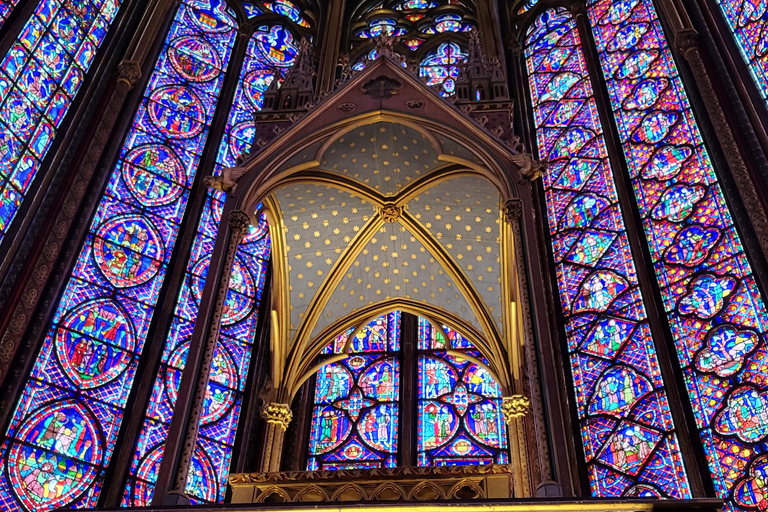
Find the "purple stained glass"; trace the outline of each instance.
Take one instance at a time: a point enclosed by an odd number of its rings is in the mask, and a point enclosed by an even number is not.
[[[501,391],[495,380],[485,368],[467,359],[446,353],[447,348],[460,351],[487,364],[486,360],[467,339],[451,329],[439,330],[424,319],[419,319],[418,396],[418,432],[417,445],[419,466],[508,464],[508,451],[506,427],[501,412]]]
[[[223,501],[227,483],[218,476],[228,474],[242,400],[258,319],[257,309],[263,289],[270,244],[266,217],[262,215],[259,222],[240,244],[234,264],[222,321],[219,343],[212,366],[206,402],[200,425],[198,446],[187,483],[187,493],[204,502]],[[180,291],[172,325],[167,337],[160,370],[155,379],[154,391],[141,436],[155,441],[138,444],[122,505],[127,506],[145,506],[150,504],[159,466],[155,459],[162,458],[165,438],[160,435],[153,437],[153,433],[168,429],[176,402],[176,394],[185,364],[189,338],[192,332],[207,274],[208,265],[221,219],[226,194],[210,188],[199,222],[185,281]],[[253,113],[261,109],[264,92],[274,78],[273,74],[276,64],[286,69],[293,64],[296,52],[293,36],[281,25],[259,28],[249,43],[225,131],[220,143],[214,173],[221,174],[224,168],[235,166],[237,157],[249,151],[254,132]],[[269,44],[275,45],[280,52],[274,53]]]
[[[453,94],[455,89],[455,81],[458,77],[459,73],[459,65],[465,62],[469,55],[456,43],[452,42],[448,42],[440,45],[436,50],[429,53],[422,61],[420,65],[420,76],[427,77],[427,85],[432,86],[439,86],[441,96],[449,96]]]
[[[690,498],[690,491],[670,410],[624,225],[582,45],[574,18],[564,7],[544,10],[530,27],[524,47],[540,158],[550,160],[550,172],[543,177],[551,240],[572,371],[581,436],[594,496],[647,495]]]
[[[732,509],[768,507],[761,481],[765,466],[764,443],[768,433],[764,416],[766,409],[765,388],[768,356],[761,340],[768,326],[766,309],[700,133],[654,6],[650,0],[593,0],[588,3],[588,12],[619,133],[661,293],[717,493]]]
[[[0,63],[0,241],[5,236],[57,134],[58,128],[81,87],[83,80],[121,5],[121,0],[39,0],[39,3]],[[6,18],[17,1],[1,1],[0,6],[0,24]]]
[[[0,508],[7,511],[28,510],[42,511],[57,508],[91,508],[96,505],[105,470],[109,463],[146,336],[187,201],[189,188],[194,178],[236,34],[235,17],[222,1],[188,0],[180,5],[142,100],[88,234],[1,446],[4,467],[0,480]],[[91,16],[101,31],[106,30],[105,5],[117,6],[106,0],[100,10],[80,2],[69,7],[86,10],[79,16]],[[59,36],[51,44],[64,42]],[[63,49],[57,58],[67,57]],[[71,27],[76,34],[82,26]]]
[[[308,470],[314,470],[392,467],[397,466],[399,393],[400,312],[393,312],[378,318],[363,328],[350,340],[351,330],[335,338],[322,352],[327,355],[342,353],[349,343],[349,357],[343,361],[326,365],[319,370],[316,377],[315,398],[309,448]]]
[[[764,0],[716,0],[733,34],[740,51],[756,83],[757,88],[764,100],[768,103],[768,3]]]

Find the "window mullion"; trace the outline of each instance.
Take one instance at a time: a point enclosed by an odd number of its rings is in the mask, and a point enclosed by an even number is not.
[[[399,466],[408,467],[416,466],[415,454],[417,429],[416,407],[418,360],[416,351],[418,331],[418,317],[403,311],[401,322],[401,375],[400,398],[400,449]]]

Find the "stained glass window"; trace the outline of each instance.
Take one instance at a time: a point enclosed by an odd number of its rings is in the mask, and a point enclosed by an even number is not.
[[[436,50],[429,53],[422,61],[420,67],[420,75],[428,78],[427,84],[430,86],[440,86],[440,94],[443,96],[450,96],[455,91],[455,81],[458,77],[459,73],[459,64],[464,63],[469,55],[456,43],[452,42],[447,42],[440,45]]]
[[[187,493],[202,501],[214,502],[223,500],[226,486],[219,476],[228,474],[243,392],[248,370],[257,321],[257,308],[264,282],[266,262],[269,255],[269,241],[266,219],[262,216],[260,223],[254,227],[238,248],[223,316],[219,344],[210,374],[209,393],[200,426],[198,445],[187,484]],[[153,393],[132,465],[131,474],[123,500],[123,506],[144,506],[149,505],[174,407],[189,344],[223,208],[225,193],[210,188],[204,206],[186,275],[167,340],[160,371],[156,377]],[[274,69],[287,70],[294,62],[297,50],[292,34],[281,25],[260,27],[250,40],[225,132],[220,144],[214,174],[220,175],[224,168],[236,165],[236,158],[249,150],[254,131],[253,113],[261,109],[264,92],[274,78]]]
[[[501,391],[495,380],[487,370],[476,363],[455,355],[446,353],[447,349],[463,352],[488,364],[471,342],[453,330],[445,327],[446,331],[439,330],[423,319],[419,319],[418,362],[418,466],[508,464],[507,433],[501,410]]]
[[[393,312],[378,318],[363,328],[349,340],[350,331],[337,337],[322,352],[326,355],[343,353],[346,343],[350,344],[348,358],[340,362],[328,364],[321,368],[316,376],[315,399],[310,437],[308,470],[327,470],[393,467],[397,465],[400,363],[397,355],[400,349],[400,312]]]
[[[3,24],[13,10],[16,5],[18,4],[19,0],[0,0],[0,27]]]
[[[529,29],[524,47],[540,157],[550,162],[550,171],[543,177],[552,247],[577,403],[581,436],[594,496],[666,496],[685,499],[691,496],[660,370],[618,200],[596,104],[575,20],[565,8],[546,9]]]
[[[716,0],[734,36],[740,51],[747,64],[759,90],[764,100],[768,102],[768,17],[766,13],[768,9],[768,3],[763,0]]]
[[[0,171],[0,241],[4,237],[56,135],[59,127],[82,84],[85,76],[120,7],[120,0],[73,1],[69,0],[40,0],[37,7],[0,63]]]
[[[11,511],[95,506],[112,453],[136,369],[186,204],[216,105],[236,34],[234,15],[222,0],[186,0],[178,9],[113,172],[86,239],[53,318],[52,324],[16,409],[2,445],[3,470],[0,479],[0,508]],[[49,42],[56,45],[64,39],[60,36]],[[104,19],[93,26],[106,27]],[[63,48],[57,55],[67,55]]]
[[[268,9],[276,13],[284,16],[300,26],[307,28],[310,26],[309,24],[302,15],[301,11],[298,6],[288,0],[276,0],[273,2],[265,2],[264,6]]]
[[[425,319],[419,319],[418,339],[413,340],[418,356],[412,360],[402,355],[401,312],[395,312],[378,318],[349,338],[356,329],[351,329],[336,338],[324,349],[322,357],[345,352],[345,346],[349,343],[349,358],[326,365],[316,374],[315,397],[309,447],[308,470],[321,470],[390,467],[398,466],[400,400],[403,393],[412,394],[418,426],[416,445],[419,466],[501,464],[508,463],[508,443],[501,411],[501,391],[495,380],[483,366],[445,350],[463,352],[476,361],[488,363],[472,344],[458,333],[446,327],[436,330]],[[417,390],[400,389],[400,376],[404,371],[418,376]],[[446,344],[446,332],[451,344]]]
[[[758,342],[768,327],[768,314],[698,128],[652,1],[648,0],[589,0],[588,13],[628,168],[661,294],[716,489],[731,507],[758,508],[767,506],[762,485],[766,458],[762,443],[768,436],[768,424],[762,419],[767,405],[763,386],[768,373],[766,349]]]

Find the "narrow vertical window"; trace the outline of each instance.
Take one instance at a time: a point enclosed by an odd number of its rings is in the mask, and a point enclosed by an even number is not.
[[[764,388],[767,354],[761,339],[768,327],[768,314],[703,141],[658,18],[651,0],[590,0],[588,11],[622,144],[666,312],[717,492],[731,506],[765,508],[763,475],[768,463],[763,446],[768,434],[764,413],[768,405],[768,394]]]
[[[57,134],[57,130],[75,98],[121,4],[119,0],[74,1],[70,0],[41,0],[0,64],[0,160],[0,242],[3,239]],[[4,20],[14,2],[0,2],[0,21]]]
[[[501,391],[495,380],[485,368],[455,353],[460,352],[488,364],[471,342],[452,329],[442,330],[434,327],[422,317],[419,321],[418,358],[418,466],[508,464],[508,455],[506,427],[501,412]],[[445,341],[447,332],[450,342]]]
[[[732,32],[739,49],[752,75],[758,89],[764,101],[768,102],[768,18],[766,14],[768,7],[768,3],[761,0],[716,0]]]
[[[621,212],[589,74],[575,20],[565,8],[544,10],[529,30],[524,47],[540,157],[550,162],[550,171],[543,177],[551,242],[570,358],[580,430],[594,496],[664,496],[689,499],[690,491],[649,325]]]
[[[198,446],[192,461],[186,491],[191,496],[205,502],[223,501],[227,483],[220,476],[228,474],[258,318],[257,309],[263,287],[267,260],[269,256],[269,238],[266,220],[263,216],[241,243],[234,263],[229,292],[222,321],[219,343],[210,375],[209,391],[199,429]],[[166,346],[132,465],[130,478],[122,501],[123,506],[146,506],[150,503],[185,364],[191,334],[193,330],[225,199],[225,193],[211,188],[208,192],[198,226],[184,283],[180,291],[172,325],[167,336]],[[237,157],[249,151],[254,132],[253,113],[261,109],[263,93],[274,78],[274,69],[288,69],[293,63],[297,52],[292,34],[282,25],[259,27],[249,42],[225,131],[219,146],[214,174],[220,175],[225,167],[235,167]]]
[[[72,507],[95,507],[124,413],[124,408],[136,374],[137,361],[143,347],[176,238],[224,78],[236,32],[234,16],[223,1],[186,0],[179,6],[115,167],[57,309],[50,328],[11,421],[2,446],[4,466],[0,479],[0,509],[38,511]],[[51,45],[66,44],[66,39],[43,32]],[[62,60],[68,53],[62,48],[48,56]]]
[[[393,312],[378,318],[360,330],[349,340],[352,330],[338,337],[323,350],[324,355],[344,353],[347,343],[349,357],[343,361],[326,365],[316,374],[315,403],[313,410],[310,437],[308,470],[328,470],[397,467],[400,384],[400,312]]]

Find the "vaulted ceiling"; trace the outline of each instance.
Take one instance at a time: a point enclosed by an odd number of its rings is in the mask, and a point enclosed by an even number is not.
[[[418,126],[379,121],[341,131],[303,152],[302,160],[316,161],[320,164],[302,173],[304,180],[295,180],[274,190],[270,202],[282,228],[283,250],[287,265],[284,277],[290,305],[289,339],[310,343],[339,319],[380,302],[403,299],[437,308],[448,318],[462,319],[489,339],[498,339],[503,331],[500,254],[501,198],[495,186],[486,178],[455,163],[456,157],[471,160],[473,155],[456,142]]]

